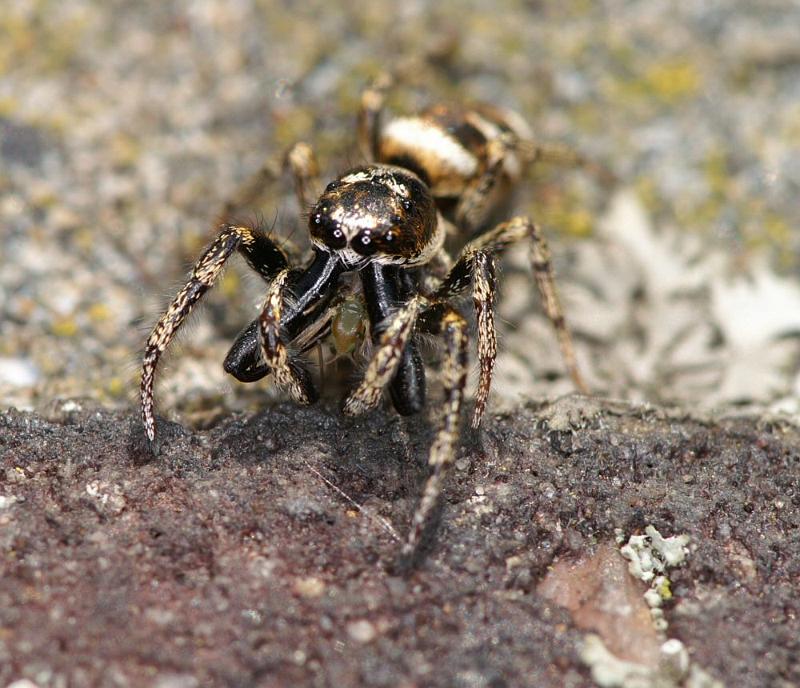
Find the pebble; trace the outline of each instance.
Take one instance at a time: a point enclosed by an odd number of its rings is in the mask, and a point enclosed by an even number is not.
[[[34,385],[40,380],[40,373],[38,369],[29,359],[23,358],[0,357],[0,384],[6,384],[13,387],[29,387]]]
[[[350,638],[358,643],[365,644],[371,642],[376,637],[377,632],[373,624],[366,620],[360,620],[347,623],[347,632]]]

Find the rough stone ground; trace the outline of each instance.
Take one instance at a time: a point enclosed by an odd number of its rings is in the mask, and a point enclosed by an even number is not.
[[[2,415],[0,495],[0,683],[28,677],[41,685],[286,685],[301,677],[321,685],[465,685],[589,685],[589,670],[578,658],[586,627],[540,592],[560,567],[608,560],[618,527],[626,538],[653,524],[666,536],[686,532],[693,538],[687,566],[671,571],[674,599],[666,607],[669,636],[684,640],[696,665],[731,686],[798,685],[798,441],[792,422],[800,409],[800,285],[797,278],[800,166],[800,9],[794,0],[487,2],[283,3],[269,0],[142,2],[74,0],[16,0],[0,6],[0,404]],[[420,465],[430,438],[423,419],[405,424],[388,413],[348,422],[329,406],[307,411],[269,401],[268,385],[231,385],[219,367],[227,347],[264,291],[234,264],[160,372],[159,408],[175,425],[159,462],[143,463],[132,435],[140,350],[149,328],[210,236],[223,203],[264,163],[275,173],[284,147],[302,138],[314,142],[326,176],[355,163],[353,118],[359,90],[384,67],[404,77],[389,104],[403,114],[440,101],[487,100],[519,110],[544,141],[569,144],[613,174],[612,184],[587,170],[538,165],[515,206],[541,222],[551,240],[561,291],[584,372],[598,395],[675,406],[676,414],[632,412],[613,405],[577,404],[593,421],[573,427],[563,407],[532,409],[530,399],[555,398],[571,389],[519,253],[504,263],[500,304],[501,350],[491,410],[481,443],[465,435],[464,454],[448,490],[442,526],[423,567],[407,579],[386,572],[397,544],[380,522],[360,514],[326,479],[404,533],[423,473]],[[302,244],[303,227],[285,179],[275,177],[232,212]],[[679,409],[726,414],[746,407],[747,419],[698,421]],[[580,597],[584,620],[616,596],[602,593]]]
[[[482,99],[520,111],[543,141],[570,145],[616,176],[610,186],[587,170],[540,164],[520,191],[516,210],[533,214],[551,239],[562,292],[582,363],[594,391],[612,396],[707,407],[735,403],[794,406],[800,391],[800,287],[790,270],[798,266],[800,103],[800,11],[793,0],[681,3],[627,0],[487,3],[401,2],[291,4],[261,0],[128,3],[81,0],[17,0],[0,10],[0,221],[0,399],[6,404],[35,409],[56,397],[88,396],[115,408],[130,405],[137,382],[139,355],[148,330],[211,235],[222,204],[266,162],[273,172],[284,148],[302,138],[314,144],[326,177],[356,162],[353,121],[358,95],[370,77],[387,68],[403,77],[389,105],[397,113],[411,113],[434,102]],[[219,365],[227,346],[264,291],[235,264],[184,341],[186,354],[162,370],[163,408],[260,409],[262,391],[228,383]],[[571,391],[527,276],[513,260],[503,270],[503,349],[495,398],[510,402]],[[262,220],[302,245],[304,230],[286,181],[270,180],[261,194],[233,209],[238,220]]]
[[[629,535],[652,523],[665,535],[684,533],[692,537],[687,564],[670,572],[673,597],[666,610],[670,634],[690,647],[692,660],[728,686],[791,686],[800,683],[800,436],[795,428],[748,418],[698,421],[655,410],[571,399],[489,419],[481,436],[467,440],[448,489],[439,527],[419,568],[404,577],[395,567],[398,544],[378,518],[404,532],[422,480],[429,433],[423,421],[402,425],[396,417],[380,413],[353,422],[324,407],[301,410],[285,403],[262,413],[228,418],[204,433],[166,425],[162,457],[152,462],[143,454],[137,419],[128,414],[67,406],[50,420],[13,410],[0,416],[2,582],[0,586],[0,684],[25,676],[43,686],[285,686],[592,686],[579,656],[582,637],[565,610],[536,593],[537,586],[555,560],[573,559],[614,540],[616,528]],[[328,482],[369,510],[367,517],[329,486]],[[566,430],[565,409],[576,422]]]

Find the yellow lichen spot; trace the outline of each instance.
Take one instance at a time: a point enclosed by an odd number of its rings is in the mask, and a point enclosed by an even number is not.
[[[72,235],[74,243],[77,247],[84,251],[90,251],[95,244],[96,238],[93,233],[89,228],[85,227],[78,230]]]
[[[123,381],[120,377],[114,377],[110,378],[107,384],[107,393],[112,397],[117,398],[123,396],[126,392],[126,387]]]
[[[132,166],[139,158],[141,149],[138,142],[132,137],[126,134],[121,133],[113,137],[111,144],[111,156],[114,164],[119,167],[125,167]]]
[[[564,222],[563,227],[565,232],[576,237],[584,237],[588,236],[592,233],[594,222],[592,215],[586,209],[579,209],[574,211],[566,213],[563,219]]]
[[[726,194],[730,179],[728,156],[725,150],[719,149],[714,149],[706,157],[704,161],[704,170],[706,178],[713,193],[720,194]]]
[[[46,183],[41,182],[31,186],[29,192],[31,201],[34,207],[41,209],[48,209],[54,207],[58,202],[58,197],[54,190]]]
[[[668,600],[672,598],[671,586],[670,581],[666,576],[663,576],[662,579],[656,589],[656,591],[662,600]]]
[[[91,321],[96,322],[102,322],[108,319],[111,314],[109,307],[103,303],[95,303],[90,306],[87,312]]]
[[[584,237],[589,236],[593,233],[595,226],[595,218],[578,197],[570,193],[555,193],[551,194],[545,194],[538,200],[537,213],[544,225],[557,231],[575,237]]]
[[[700,88],[701,79],[697,66],[688,61],[680,59],[651,65],[645,72],[645,81],[649,88],[656,96],[669,103],[674,103],[694,95]]]
[[[699,229],[709,229],[716,223],[725,205],[725,201],[723,197],[717,194],[712,194],[698,203],[690,204],[675,203],[675,212],[680,224],[688,228]]]
[[[777,256],[781,266],[786,268],[790,268],[796,259],[793,249],[793,244],[794,234],[789,224],[785,218],[773,213],[767,213],[763,220],[763,234],[765,242],[771,247],[778,250]]]
[[[277,119],[275,123],[275,138],[277,145],[284,148],[295,143],[299,140],[307,139],[314,128],[314,117],[310,109],[298,107],[292,109],[283,116]]]
[[[54,334],[59,337],[72,337],[76,335],[78,331],[78,325],[74,318],[68,316],[59,318],[54,321],[51,328],[53,333]]]
[[[18,101],[9,97],[2,97],[0,100],[0,116],[5,117],[10,117],[15,114],[19,106]],[[2,68],[0,66],[0,72],[2,72]]]
[[[775,215],[768,215],[764,220],[764,230],[767,237],[771,242],[777,245],[788,246],[793,238],[793,233],[785,218]]]
[[[657,190],[656,185],[653,179],[648,177],[641,177],[635,181],[635,189],[638,196],[641,201],[650,214],[656,214],[661,208],[662,204],[662,200]]]

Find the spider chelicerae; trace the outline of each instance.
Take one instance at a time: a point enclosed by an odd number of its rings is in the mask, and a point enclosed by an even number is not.
[[[226,371],[241,381],[252,382],[269,375],[299,404],[311,404],[319,396],[303,355],[332,333],[345,341],[356,337],[360,319],[342,315],[355,300],[366,314],[372,352],[360,383],[343,401],[344,414],[360,415],[378,406],[386,388],[394,407],[402,416],[417,413],[424,407],[426,394],[425,370],[416,339],[424,334],[442,337],[444,348],[441,375],[444,395],[428,460],[430,471],[401,553],[414,554],[442,490],[443,480],[455,459],[468,365],[468,324],[453,302],[469,293],[474,304],[480,374],[471,426],[478,428],[486,409],[497,351],[494,317],[496,255],[515,242],[528,241],[531,249],[531,266],[547,314],[555,329],[566,366],[576,386],[585,391],[556,292],[547,244],[535,222],[522,215],[491,227],[489,220],[530,163],[550,150],[535,143],[526,124],[517,114],[483,104],[461,109],[437,106],[419,115],[381,121],[388,82],[379,82],[363,92],[357,127],[359,146],[368,162],[331,181],[314,205],[305,197],[313,181],[315,163],[310,147],[298,143],[287,156],[301,207],[310,208],[308,227],[313,254],[303,267],[293,267],[283,249],[265,233],[250,227],[225,223],[197,261],[189,279],[152,330],[146,344],[141,381],[141,411],[148,444],[155,453],[154,378],[159,359],[194,306],[217,279],[230,256],[237,251],[268,285],[260,315],[237,336],[223,364]],[[447,236],[466,241],[453,261],[444,249]],[[345,273],[358,274],[344,285]]]

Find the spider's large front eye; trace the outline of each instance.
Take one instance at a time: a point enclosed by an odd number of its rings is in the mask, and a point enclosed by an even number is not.
[[[354,241],[354,247],[357,252],[362,255],[370,255],[374,253],[378,250],[378,246],[374,240],[370,231],[367,230],[360,232]]]
[[[323,242],[329,247],[333,249],[340,249],[345,247],[347,243],[346,236],[339,222],[320,212],[312,213],[310,220],[310,232],[313,237]]]

